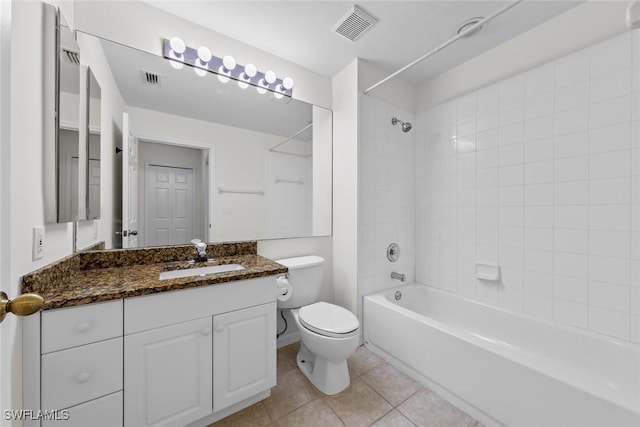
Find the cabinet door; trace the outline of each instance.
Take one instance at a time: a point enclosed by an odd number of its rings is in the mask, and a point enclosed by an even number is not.
[[[214,316],[214,358],[213,363],[214,381],[214,412],[218,411],[268,389],[276,385],[276,303],[270,303]]]
[[[133,427],[152,426],[182,426],[206,416],[212,413],[212,348],[211,317],[200,319],[131,335],[125,336],[124,398],[125,404],[125,426]]]

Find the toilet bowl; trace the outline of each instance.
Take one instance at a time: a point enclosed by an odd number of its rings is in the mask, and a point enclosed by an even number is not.
[[[289,281],[292,291],[289,301],[278,303],[279,307],[291,309],[291,313],[300,334],[301,346],[296,358],[298,367],[314,386],[324,393],[329,395],[338,393],[348,387],[350,383],[347,360],[355,351],[359,343],[360,335],[359,321],[355,315],[345,308],[325,302],[318,302],[321,285],[323,258],[315,256],[279,259],[277,262],[289,268]]]

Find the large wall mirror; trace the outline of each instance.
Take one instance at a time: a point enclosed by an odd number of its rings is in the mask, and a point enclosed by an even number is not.
[[[159,56],[78,31],[77,40],[88,66],[109,83],[101,82],[103,105],[115,124],[121,122],[122,142],[116,141],[114,171],[103,170],[101,174],[113,174],[112,180],[117,183],[112,205],[119,207],[121,198],[122,216],[114,218],[116,231],[122,239],[122,247],[133,247],[184,244],[195,238],[216,242],[331,235],[332,111],[287,97],[279,98],[209,73],[196,73],[194,68],[184,65],[180,67]]]

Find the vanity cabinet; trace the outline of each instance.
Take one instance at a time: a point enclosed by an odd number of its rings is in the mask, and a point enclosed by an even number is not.
[[[40,368],[41,409],[50,410],[68,410],[69,420],[43,420],[42,426],[84,427],[88,425],[110,427],[122,426],[123,353],[123,306],[122,299],[103,303],[42,312],[42,330]]]
[[[125,340],[125,416],[125,426],[135,427],[150,426],[182,426],[211,414],[212,388],[212,317],[202,318],[127,336]]]
[[[276,385],[276,340],[272,338],[276,336],[276,302],[240,310],[214,316],[213,359],[214,382],[213,403],[213,411],[217,412]]]
[[[75,307],[43,311],[40,316],[25,318],[24,335],[24,368],[23,400],[26,407],[47,410],[68,410],[69,420],[25,422],[25,426],[98,426],[111,427],[174,426],[178,427],[207,425],[269,396],[270,390],[276,383],[276,283],[274,275],[167,292]]]

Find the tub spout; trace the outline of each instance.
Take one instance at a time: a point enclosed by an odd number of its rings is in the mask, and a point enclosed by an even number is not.
[[[405,274],[401,274],[396,272],[391,272],[391,278],[394,279],[400,280],[401,282],[405,282],[406,279]]]

